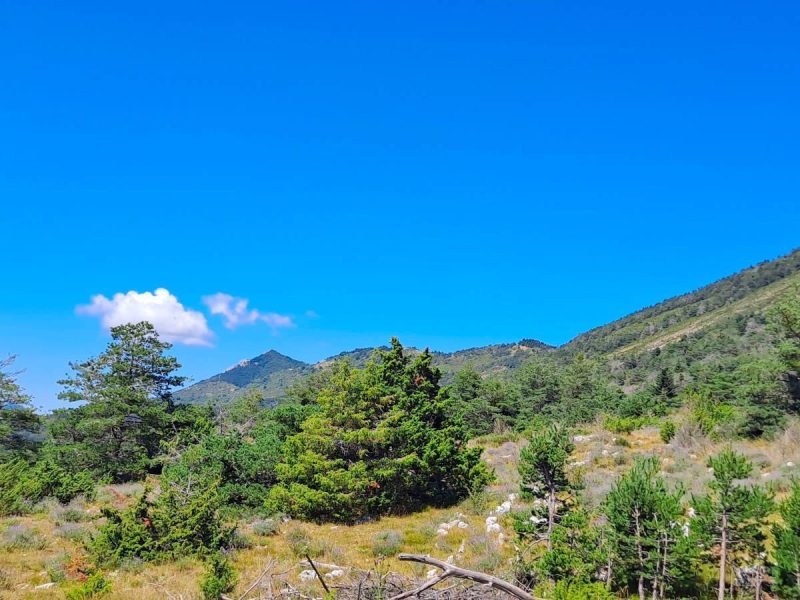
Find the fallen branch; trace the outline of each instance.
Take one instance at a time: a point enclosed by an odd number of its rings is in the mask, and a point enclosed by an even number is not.
[[[249,594],[272,569],[275,563],[274,559],[270,559],[267,564],[267,565],[261,573],[245,591],[241,596],[239,596],[238,600],[244,600]]]
[[[417,588],[394,596],[389,600],[401,600],[417,595],[450,577],[462,578],[484,584],[502,591],[521,600],[538,600],[533,596],[521,588],[491,575],[465,569],[455,566],[440,560],[434,559],[428,556],[407,554],[403,553],[398,555],[398,559],[402,561],[412,561],[436,567],[442,570],[442,574],[436,576],[428,580]]]
[[[326,594],[330,594],[330,591],[326,583],[323,578],[322,574],[320,573],[308,554],[306,554],[306,558],[308,562],[311,566],[316,575],[320,582]]]

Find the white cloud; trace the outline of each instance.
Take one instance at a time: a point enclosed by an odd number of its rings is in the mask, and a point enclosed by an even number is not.
[[[209,328],[205,317],[201,312],[185,308],[174,295],[164,288],[157,288],[154,293],[130,291],[126,293],[117,293],[110,299],[101,294],[93,296],[90,304],[76,307],[77,313],[99,317],[103,327],[108,329],[118,325],[148,321],[155,327],[161,338],[168,342],[199,346],[210,346],[213,335]]]
[[[266,323],[275,330],[282,328],[294,327],[295,323],[290,316],[271,312],[264,313],[256,309],[248,309],[249,299],[240,298],[224,293],[217,293],[212,295],[204,297],[203,300],[212,315],[220,315],[225,319],[225,328],[234,329],[243,325],[253,324],[260,321]]]

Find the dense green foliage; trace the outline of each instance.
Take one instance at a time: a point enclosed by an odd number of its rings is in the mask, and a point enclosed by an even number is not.
[[[528,445],[521,452],[519,465],[520,483],[523,496],[545,501],[547,513],[546,520],[547,526],[545,535],[548,550],[552,549],[553,529],[558,516],[558,495],[562,494],[570,488],[570,483],[566,473],[567,461],[574,448],[570,435],[564,428],[557,425],[552,425],[530,437]]]
[[[800,599],[800,481],[795,480],[792,486],[791,495],[780,504],[780,514],[782,518],[782,523],[774,525],[772,530],[775,542],[774,555],[774,564],[772,572],[775,581],[774,590],[783,598],[795,600]]]
[[[147,322],[116,327],[111,330],[112,342],[100,356],[72,366],[75,375],[60,382],[66,388],[58,397],[83,404],[75,409],[60,411],[50,426],[52,452],[60,463],[69,464],[74,471],[88,470],[100,478],[107,477],[114,481],[139,479],[154,469],[154,460],[159,453],[161,441],[169,436],[171,428],[172,390],[185,380],[173,373],[180,367],[175,358],[165,355],[170,345],[160,341],[152,325]]]
[[[690,546],[686,544],[680,524],[683,513],[682,498],[685,492],[681,489],[670,489],[663,477],[659,475],[660,464],[655,457],[642,458],[638,456],[632,468],[615,483],[607,497],[604,512],[608,520],[616,568],[616,586],[636,590],[640,597],[649,596],[660,598],[671,597],[673,589],[680,586],[682,578],[691,576],[691,567],[685,563],[690,556]]]
[[[160,560],[185,556],[205,556],[227,546],[233,534],[233,528],[225,525],[220,515],[221,502],[219,488],[214,482],[165,477],[162,491],[154,501],[148,488],[133,505],[122,511],[106,508],[103,513],[107,521],[101,528],[99,534],[91,543],[92,554],[100,564],[110,566],[116,565],[124,559],[134,558],[146,561]]]
[[[0,462],[20,458],[27,460],[32,459],[35,454],[39,441],[37,436],[40,428],[40,420],[30,403],[30,397],[25,393],[17,382],[14,373],[9,370],[14,361],[14,356],[0,360]]]
[[[451,402],[446,391],[439,386],[440,372],[431,365],[431,354],[425,352],[412,359],[405,354],[396,338],[390,350],[379,352],[376,360],[368,362],[364,369],[354,369],[344,362],[334,366],[329,380],[317,397],[318,409],[302,423],[300,432],[286,439],[283,461],[277,467],[279,483],[271,490],[267,505],[269,509],[308,519],[353,522],[361,518],[396,512],[404,512],[427,505],[448,505],[463,497],[473,488],[483,486],[488,478],[478,450],[466,448],[466,437],[460,422],[451,416]]]
[[[693,499],[697,514],[696,524],[701,542],[706,550],[708,559],[714,562],[719,555],[719,584],[720,594],[724,594],[727,574],[727,562],[735,558],[755,567],[761,572],[765,569],[761,557],[765,550],[765,522],[773,507],[771,495],[758,486],[748,486],[741,482],[752,474],[753,464],[745,457],[729,449],[709,459],[708,465],[713,471],[713,478],[709,486],[709,493],[705,496]]]
[[[201,589],[205,600],[217,600],[222,597],[224,593],[231,591],[235,585],[238,578],[227,557],[222,552],[216,552],[208,559],[206,572],[201,582]]]

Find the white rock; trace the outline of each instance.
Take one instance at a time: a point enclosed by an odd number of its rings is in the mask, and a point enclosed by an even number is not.
[[[494,512],[499,515],[505,514],[511,511],[511,502],[507,500],[497,507]]]
[[[501,532],[501,527],[498,522],[498,518],[494,516],[491,516],[486,518],[486,532],[488,533]]]
[[[765,472],[761,474],[761,477],[767,477],[771,475],[771,472]]]
[[[435,569],[431,569],[426,573],[426,577],[430,579],[437,575],[438,571],[438,570],[434,568]]]
[[[696,512],[694,508],[690,506],[688,510],[688,515],[690,518],[694,518],[696,516]]]
[[[687,522],[683,524],[682,528],[684,537],[689,537],[690,532],[689,523]]]
[[[445,562],[449,564],[453,564],[454,557],[455,556],[451,555],[449,556],[448,556]]]
[[[442,536],[446,536],[449,532],[449,530],[445,528],[440,527],[436,532],[436,535],[440,537]]]
[[[791,461],[787,461],[789,462],[786,462],[786,466],[789,467],[794,467],[795,465],[795,463]]]
[[[335,569],[325,574],[326,579],[327,578],[332,579],[342,577],[345,573],[346,572],[342,569]]]
[[[591,435],[577,435],[573,437],[573,441],[578,443],[582,442],[589,441],[593,438],[592,437]]]
[[[458,521],[457,526],[460,529],[466,529],[470,526],[464,521]]]
[[[56,583],[52,582],[51,582],[43,584],[39,585],[38,585],[33,588],[35,590],[46,590],[56,586]]]
[[[517,498],[517,494],[513,493],[512,493],[508,495],[508,501],[512,502],[513,503]]]
[[[536,515],[532,515],[529,519],[530,522],[538,525],[547,522],[547,519],[538,517]]]
[[[311,569],[307,569],[300,572],[299,576],[301,581],[306,582],[313,580],[317,577],[315,572]]]
[[[604,456],[608,456],[609,453],[608,450],[604,449],[603,451],[602,449],[602,455]]]

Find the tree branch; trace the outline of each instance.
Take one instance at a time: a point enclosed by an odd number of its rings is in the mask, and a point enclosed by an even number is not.
[[[430,579],[414,590],[402,593],[391,598],[390,600],[400,600],[417,595],[450,577],[462,578],[484,584],[502,591],[521,600],[538,600],[528,592],[517,586],[488,574],[461,568],[428,556],[416,555],[401,553],[397,558],[402,561],[411,561],[429,565],[442,569],[443,573]]]

